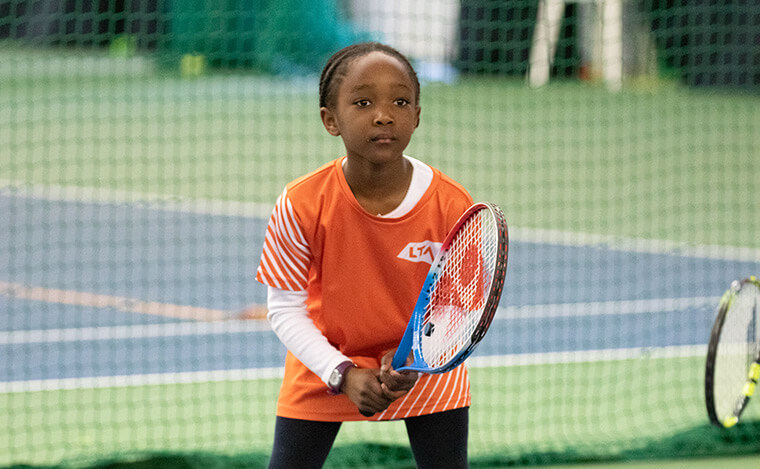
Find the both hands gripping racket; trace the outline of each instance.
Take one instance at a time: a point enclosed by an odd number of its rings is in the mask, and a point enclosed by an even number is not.
[[[713,424],[722,427],[731,427],[736,424],[754,392],[760,375],[760,313],[760,282],[754,276],[740,281],[734,281],[721,299],[717,316],[712,331],[708,348],[705,379],[705,393],[708,416]]]

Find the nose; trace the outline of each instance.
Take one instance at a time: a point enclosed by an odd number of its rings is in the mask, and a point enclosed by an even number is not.
[[[378,106],[375,117],[375,125],[388,125],[393,124],[394,121],[393,114],[387,106]]]

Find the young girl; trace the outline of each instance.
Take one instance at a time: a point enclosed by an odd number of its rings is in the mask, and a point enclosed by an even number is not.
[[[468,408],[470,404],[469,379],[464,365],[446,374],[432,375],[393,371],[389,363],[408,322],[427,271],[448,230],[473,201],[465,189],[439,171],[403,153],[420,121],[420,87],[415,71],[406,58],[394,48],[378,43],[363,43],[344,48],[331,57],[322,72],[319,89],[321,119],[328,133],[342,138],[347,154],[288,184],[278,199],[268,226],[257,280],[268,286],[268,318],[276,334],[288,349],[282,386],[278,401],[274,445],[270,464],[271,468],[322,467],[343,420],[404,420],[418,467],[467,467]]]

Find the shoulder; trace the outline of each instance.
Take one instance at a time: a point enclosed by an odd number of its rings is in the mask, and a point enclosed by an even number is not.
[[[344,197],[341,185],[340,164],[342,157],[322,165],[323,166],[288,183],[276,203],[276,211],[278,215],[289,220],[293,226],[297,226],[307,239],[315,235],[315,231],[324,220],[329,219],[330,215],[345,209],[342,201]]]
[[[472,201],[472,197],[463,185],[449,176],[442,172],[438,170],[434,169],[434,171],[438,171],[440,179],[440,183],[448,190],[463,197]]]
[[[296,194],[303,195],[307,198],[316,195],[313,193],[323,190],[325,185],[331,183],[337,184],[338,182],[336,177],[335,170],[338,160],[332,160],[318,168],[290,182],[286,186],[286,190],[288,194]]]
[[[315,211],[319,213],[321,207],[333,205],[342,192],[339,171],[341,159],[337,159],[323,165],[317,169],[306,174],[288,183],[280,197],[280,203],[286,204],[288,208],[301,216],[313,216]]]
[[[473,203],[472,197],[464,186],[453,178],[443,172],[436,167],[430,166],[434,175],[434,181],[436,181],[436,192],[437,192],[443,195],[448,199],[456,200],[469,205]]]

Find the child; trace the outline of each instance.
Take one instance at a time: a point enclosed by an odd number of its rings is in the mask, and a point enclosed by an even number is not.
[[[470,404],[469,379],[464,365],[446,374],[432,375],[394,371],[389,364],[413,309],[422,284],[438,247],[459,216],[472,204],[472,197],[458,184],[434,168],[403,154],[420,120],[419,81],[409,61],[395,49],[379,43],[361,43],[344,48],[331,57],[322,72],[319,88],[321,121],[330,135],[342,137],[347,154],[288,184],[276,203],[268,228],[256,279],[268,286],[268,320],[288,350],[283,381],[278,401],[274,446],[269,467],[322,467],[343,420],[404,420],[418,467],[467,467],[468,408]]]

